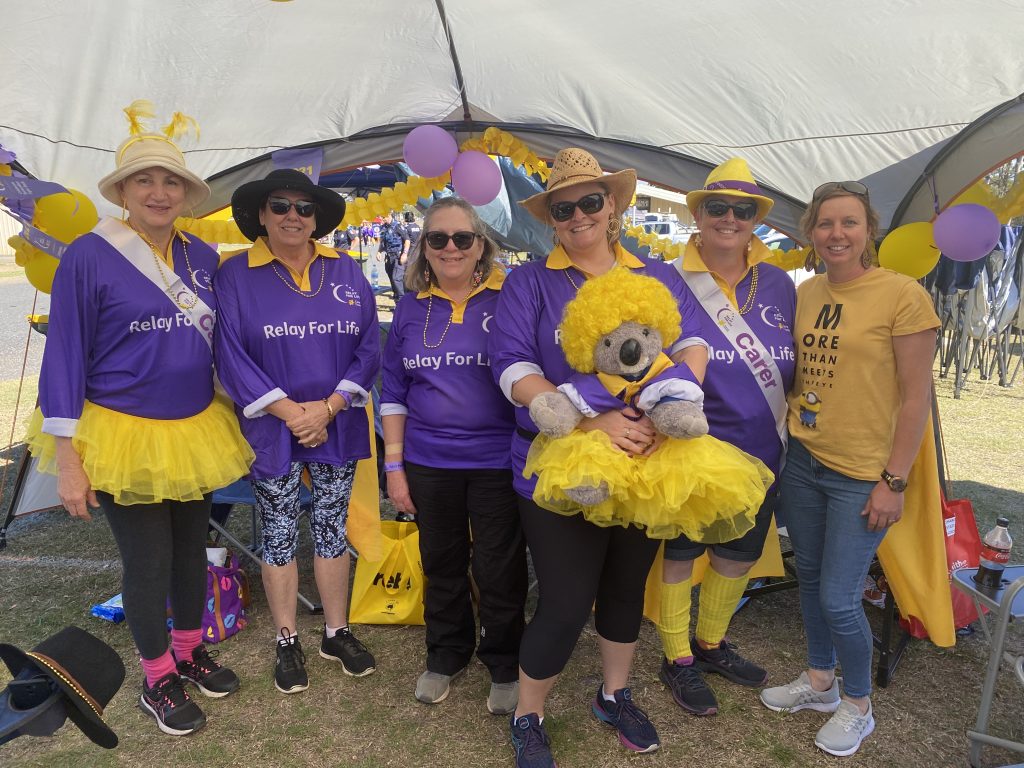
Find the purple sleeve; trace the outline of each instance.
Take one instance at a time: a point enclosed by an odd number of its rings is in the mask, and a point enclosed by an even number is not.
[[[404,296],[396,308],[391,326],[387,337],[383,363],[383,383],[381,401],[382,406],[386,404],[396,404],[406,407],[409,382],[409,377],[402,361],[402,341],[404,314],[403,309],[412,299],[405,300]]]
[[[374,293],[367,279],[360,274],[361,279],[360,286],[362,315],[361,320],[362,331],[354,353],[354,359],[344,374],[337,390],[351,391],[344,384],[350,382],[360,388],[366,393],[370,392],[381,368],[380,334]]]
[[[607,389],[600,381],[596,374],[577,373],[572,374],[566,383],[572,385],[582,400],[591,408],[598,413],[622,410],[626,404],[607,391]]]
[[[523,267],[511,272],[502,287],[488,340],[488,349],[493,377],[508,397],[513,383],[505,373],[510,372],[517,380],[523,376],[515,374],[515,370],[541,373],[541,358],[537,336],[538,314],[538,297],[531,294],[531,284],[527,281]]]

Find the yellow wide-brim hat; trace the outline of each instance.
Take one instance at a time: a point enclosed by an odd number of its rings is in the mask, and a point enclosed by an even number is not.
[[[691,191],[686,196],[687,207],[694,216],[702,203],[708,197],[725,195],[752,199],[757,202],[758,212],[757,219],[762,220],[773,207],[774,201],[764,194],[755,181],[746,161],[738,157],[733,157],[719,165],[710,172],[702,189]]]
[[[207,200],[212,192],[205,181],[187,168],[182,152],[172,140],[161,134],[144,134],[129,137],[116,150],[116,170],[109,174],[99,181],[98,188],[103,197],[118,206],[123,206],[123,198],[118,187],[118,183],[138,172],[154,167],[159,167],[179,176],[187,182],[188,186],[185,202],[187,208],[195,208]]]
[[[587,183],[598,182],[607,186],[615,201],[615,216],[620,218],[631,202],[635,193],[637,178],[636,171],[632,169],[625,169],[616,173],[605,174],[598,162],[589,152],[579,148],[566,148],[558,152],[553,162],[545,191],[532,196],[520,202],[535,218],[549,225],[553,223],[549,211],[549,199],[552,192],[568,187]]]

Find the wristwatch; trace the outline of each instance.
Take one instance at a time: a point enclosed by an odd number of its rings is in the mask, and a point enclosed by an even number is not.
[[[881,473],[881,477],[892,491],[899,493],[904,492],[907,486],[907,479],[890,474],[887,469],[883,469]]]

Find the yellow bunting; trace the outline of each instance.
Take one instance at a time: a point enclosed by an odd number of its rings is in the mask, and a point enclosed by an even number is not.
[[[195,219],[181,216],[175,223],[178,228],[193,235],[206,242],[221,243],[246,243],[250,241],[241,233],[234,221],[229,221],[210,219]]]
[[[359,225],[362,221],[385,215],[393,211],[400,210],[407,205],[414,205],[418,199],[444,188],[450,180],[449,173],[430,179],[414,176],[409,178],[407,182],[396,183],[393,188],[384,188],[381,193],[371,193],[365,198],[356,198],[347,205],[345,217],[338,227]]]
[[[523,142],[515,136],[493,126],[486,129],[482,137],[471,138],[464,141],[460,147],[461,151],[477,150],[488,154],[508,156],[516,167],[523,167],[531,175],[538,175],[543,182],[547,180],[550,170],[546,163],[542,160]]]

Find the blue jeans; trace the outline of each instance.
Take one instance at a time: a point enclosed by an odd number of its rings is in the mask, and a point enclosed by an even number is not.
[[[794,549],[802,613],[807,639],[809,668],[832,671],[838,660],[842,667],[844,693],[852,698],[866,697],[871,693],[872,634],[862,606],[864,578],[885,532],[867,531],[867,518],[860,515],[876,482],[855,479],[834,471],[816,460],[798,440],[791,438],[780,485],[780,502]]]

